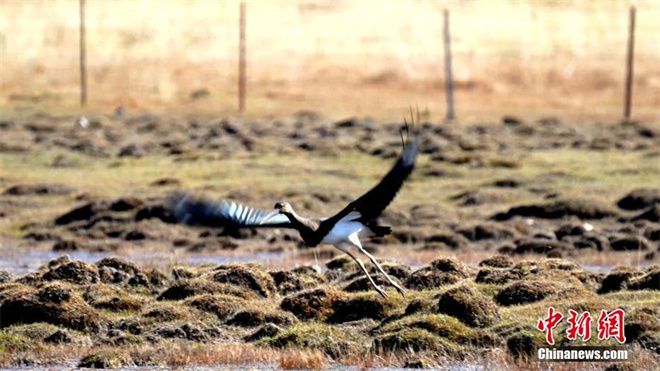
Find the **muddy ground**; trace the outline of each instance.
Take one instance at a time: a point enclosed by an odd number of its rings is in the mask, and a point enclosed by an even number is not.
[[[629,342],[639,353],[639,367],[658,361],[660,327],[658,323],[660,223],[660,136],[656,123],[568,123],[556,118],[525,120],[510,116],[493,122],[450,124],[426,122],[417,170],[379,221],[394,228],[393,235],[365,243],[365,247],[387,263],[387,270],[411,291],[404,299],[391,291],[388,300],[378,297],[355,271],[355,267],[331,247],[305,248],[295,233],[284,231],[232,231],[192,228],[176,224],[167,207],[171,193],[182,190],[200,197],[231,200],[267,210],[278,200],[288,200],[301,215],[324,216],[337,211],[376,183],[400,153],[399,123],[377,122],[368,118],[333,119],[314,112],[301,112],[290,117],[252,119],[131,114],[121,109],[110,115],[91,115],[87,118],[41,114],[7,114],[0,121],[0,326],[0,365],[13,366],[72,362],[92,366],[242,364],[241,357],[286,368],[346,364],[366,366],[442,365],[449,360],[503,367],[512,361],[542,369],[528,359],[543,338],[533,327],[549,305],[595,311],[623,307],[630,312]],[[221,349],[232,357],[209,356]]]

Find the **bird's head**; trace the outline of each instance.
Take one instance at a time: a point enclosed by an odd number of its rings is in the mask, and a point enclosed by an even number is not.
[[[279,214],[290,215],[294,213],[293,209],[289,203],[281,201],[276,203],[272,211],[262,220],[260,224],[263,224],[273,217]]]
[[[274,210],[276,210],[280,213],[283,214],[292,213],[293,211],[293,209],[289,203],[281,201],[282,202],[277,202],[274,207]]]

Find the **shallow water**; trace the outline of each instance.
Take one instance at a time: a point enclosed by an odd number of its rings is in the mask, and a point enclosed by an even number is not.
[[[155,267],[162,269],[179,265],[194,267],[206,264],[221,264],[255,262],[274,267],[286,265],[296,260],[295,254],[283,252],[266,252],[241,254],[237,253],[192,253],[178,254],[163,252],[146,252],[135,250],[127,253],[75,251],[66,253],[47,250],[13,249],[5,243],[0,253],[0,269],[15,275],[19,275],[37,271],[42,266],[52,260],[66,254],[73,260],[80,260],[90,263],[95,263],[103,258],[112,257],[119,257],[135,263],[140,266]],[[607,274],[614,266],[608,265],[580,264],[585,271]],[[398,259],[400,263],[408,265],[413,271],[426,265],[414,260],[404,261]],[[650,263],[639,264],[638,268],[645,269]],[[477,264],[477,261],[465,263]],[[321,263],[321,271],[325,268]]]
[[[111,257],[120,257],[140,265],[159,266],[176,265],[197,266],[210,263],[217,264],[252,262],[258,262],[262,263],[276,261],[282,258],[282,254],[274,252],[237,255],[219,254],[188,254],[175,257],[160,253],[119,254],[108,252],[87,252],[81,251],[67,253],[71,259],[94,263],[104,258]],[[24,274],[36,271],[49,261],[65,254],[51,251],[26,251],[19,254],[0,255],[0,270],[4,270],[12,274]]]
[[[268,252],[248,254],[185,254],[176,256],[160,253],[142,253],[120,254],[109,252],[95,252],[76,251],[67,253],[71,259],[94,263],[104,258],[111,257],[120,257],[140,265],[156,266],[161,268],[174,265],[197,266],[205,264],[220,264],[254,262],[259,263],[275,263],[285,258],[287,254],[278,252]],[[49,251],[28,251],[20,253],[0,255],[0,270],[4,270],[12,274],[24,274],[37,271],[42,266],[51,260],[64,255],[64,253]],[[582,268],[586,271],[601,273],[608,273],[614,266],[607,266],[583,264]],[[414,270],[422,267],[422,265],[414,264],[410,266]],[[644,264],[639,269],[645,269]]]

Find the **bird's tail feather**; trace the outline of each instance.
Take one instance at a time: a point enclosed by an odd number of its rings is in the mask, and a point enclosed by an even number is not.
[[[383,236],[391,234],[392,230],[391,227],[387,226],[380,226],[370,225],[368,226],[369,230],[373,233],[372,237],[383,237]]]

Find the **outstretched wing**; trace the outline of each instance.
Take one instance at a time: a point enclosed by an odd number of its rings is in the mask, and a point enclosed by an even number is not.
[[[269,213],[269,211],[251,208],[237,203],[227,201],[213,202],[197,199],[184,194],[177,194],[171,200],[170,205],[170,209],[173,215],[179,222],[191,225],[218,227],[227,227],[235,229],[244,228],[292,228],[292,225],[286,216],[280,214],[273,217],[262,224],[261,223]]]
[[[412,134],[412,137],[405,146],[402,154],[393,167],[375,187],[356,200],[352,202],[340,212],[330,219],[339,220],[353,212],[361,214],[356,220],[364,224],[368,224],[378,217],[392,201],[402,186],[404,182],[414,169],[416,159],[420,144],[420,134],[417,132]]]

